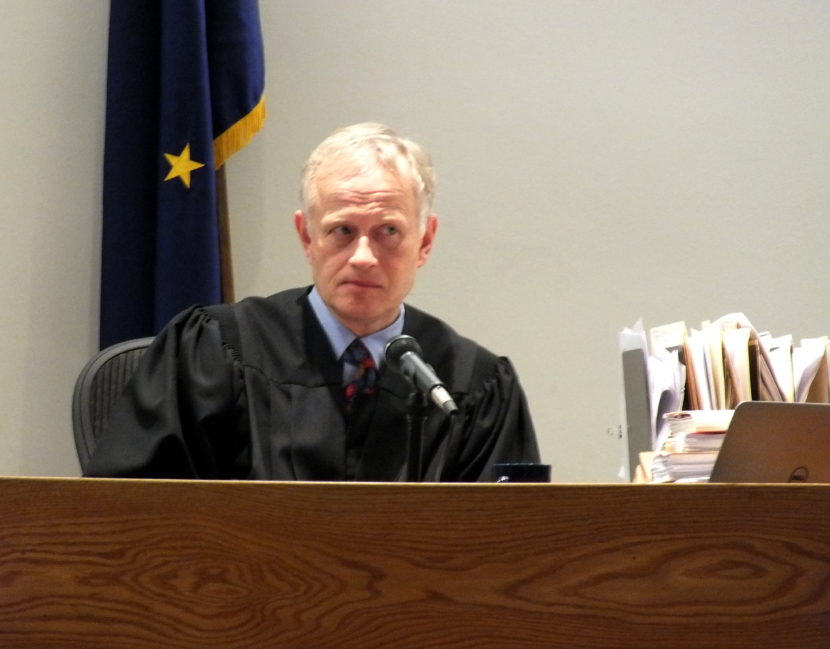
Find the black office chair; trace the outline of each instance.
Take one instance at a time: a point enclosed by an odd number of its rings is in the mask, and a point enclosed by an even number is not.
[[[115,344],[97,353],[85,366],[77,378],[74,389],[72,409],[73,428],[77,454],[83,471],[94,450],[104,424],[108,418],[112,405],[135,370],[142,355],[153,340],[153,337],[130,340]]]

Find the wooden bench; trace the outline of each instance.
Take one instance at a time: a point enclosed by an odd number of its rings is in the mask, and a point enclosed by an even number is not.
[[[4,649],[59,649],[360,648],[666,648],[805,649],[830,647],[830,485],[479,485],[204,482],[0,478],[0,646]]]

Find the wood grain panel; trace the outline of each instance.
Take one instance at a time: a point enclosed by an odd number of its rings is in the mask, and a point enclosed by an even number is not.
[[[624,648],[805,648],[830,646],[830,485],[419,485],[190,482],[0,478],[0,648],[118,649],[244,647],[351,648],[511,647]]]

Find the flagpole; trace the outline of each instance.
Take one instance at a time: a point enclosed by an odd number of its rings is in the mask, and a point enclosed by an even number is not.
[[[223,303],[230,303],[235,301],[232,255],[230,232],[227,183],[224,164],[215,172],[216,178],[217,220],[219,241],[221,298]]]

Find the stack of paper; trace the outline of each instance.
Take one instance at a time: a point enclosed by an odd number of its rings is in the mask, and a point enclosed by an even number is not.
[[[665,414],[676,412],[731,411],[744,401],[756,400],[763,401],[830,403],[830,336],[796,339],[790,334],[776,336],[756,329],[743,313],[736,312],[711,321],[702,322],[699,329],[688,328],[682,320],[646,330],[641,321],[620,333],[620,348],[623,358],[625,421],[628,446],[621,475],[633,475],[632,466],[637,472],[637,480],[654,474],[661,480],[701,480],[714,461],[719,444],[718,436],[678,436],[676,428],[684,422],[675,421],[674,433]],[[643,470],[643,457],[647,457],[652,470]],[[701,416],[689,416],[697,425]]]
[[[670,349],[677,349],[686,372],[684,407],[692,410],[733,409],[741,402],[750,400],[830,403],[830,337],[802,338],[797,345],[792,334],[777,336],[756,330],[743,313],[732,313],[712,322],[704,321],[699,329],[687,329],[683,321],[655,327],[650,330],[650,353],[654,355],[671,344]]]

